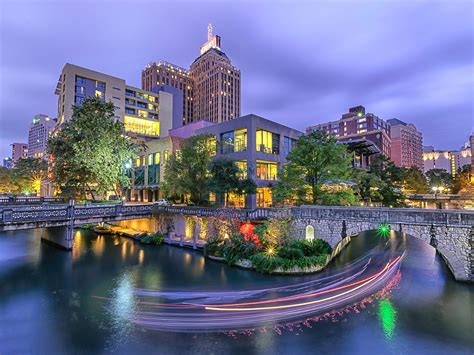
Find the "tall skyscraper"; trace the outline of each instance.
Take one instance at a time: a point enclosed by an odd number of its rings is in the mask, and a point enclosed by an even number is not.
[[[115,107],[115,118],[123,123],[127,135],[142,140],[166,136],[169,130],[181,124],[181,110],[176,114],[173,109],[173,94],[164,91],[150,92],[127,85],[124,79],[119,78],[67,63],[64,67],[58,81],[55,93],[58,95],[58,125],[72,118],[72,105],[79,106],[87,97],[95,96],[104,101],[113,103]]]
[[[50,135],[54,129],[56,125],[56,120],[46,115],[43,114],[39,114],[34,117],[31,125],[29,130],[28,139],[28,157],[39,158],[47,159],[46,148],[48,139]]]
[[[406,123],[398,119],[393,118],[387,121],[390,126],[391,148],[391,153],[390,158],[397,166],[409,168],[414,166],[423,171],[423,154],[422,133],[416,130],[415,125]]]
[[[223,122],[240,116],[240,70],[234,67],[229,59],[221,49],[221,37],[212,34],[212,25],[208,25],[208,40],[200,47],[200,55],[192,64],[190,70],[185,69],[165,61],[153,62],[147,65],[142,71],[142,89],[152,91],[157,86],[171,86],[178,89],[182,92],[183,108],[183,124],[204,120],[215,122]]]
[[[363,141],[375,145],[379,152],[390,158],[391,144],[389,126],[387,122],[372,113],[366,113],[364,106],[357,106],[349,109],[349,112],[342,115],[342,117],[338,120],[311,126],[306,129],[308,134],[312,131],[321,130],[335,136],[338,141],[346,143]]]
[[[193,122],[193,82],[190,75],[189,70],[180,67],[164,61],[148,63],[142,71],[142,89],[149,91],[153,91],[158,86],[171,86],[181,91],[183,104],[182,110],[183,112],[182,123],[184,124]]]
[[[212,26],[208,25],[208,40],[200,47],[200,56],[191,64],[190,73],[194,83],[194,117],[197,119],[204,119],[214,122],[223,122],[240,116],[240,70],[234,67],[228,57],[221,49],[221,41],[220,37],[212,34]]]
[[[25,143],[13,143],[11,144],[12,148],[12,155],[13,167],[17,161],[21,159],[29,157],[28,156],[28,145]]]

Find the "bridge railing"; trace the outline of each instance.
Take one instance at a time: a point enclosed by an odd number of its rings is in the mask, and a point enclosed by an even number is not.
[[[0,199],[0,205],[10,205],[31,204],[54,203],[63,203],[66,201],[65,200],[61,198],[49,197],[37,197],[17,196],[1,196]]]
[[[231,217],[239,218],[243,220],[254,220],[270,218],[286,218],[291,217],[290,209],[274,208],[239,209],[235,208],[198,207],[192,206],[153,206],[153,211],[156,215],[162,212],[186,215],[202,216]]]
[[[363,207],[320,206],[301,206],[292,208],[292,213],[293,217],[302,219],[306,218],[319,219],[347,220],[370,221],[378,221],[386,223],[403,223],[426,224],[459,225],[474,226],[474,211],[458,210],[439,210],[425,209],[403,208],[385,208]]]

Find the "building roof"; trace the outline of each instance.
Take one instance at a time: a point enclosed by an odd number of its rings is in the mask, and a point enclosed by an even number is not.
[[[402,125],[406,126],[408,124],[396,118],[393,118],[386,121],[391,125]]]

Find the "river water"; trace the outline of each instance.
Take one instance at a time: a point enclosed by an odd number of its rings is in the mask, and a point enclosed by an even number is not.
[[[74,251],[68,253],[40,241],[40,230],[0,232],[0,354],[101,354],[105,353],[128,354],[152,353],[165,354],[187,353],[210,354],[311,354],[319,352],[341,354],[472,354],[474,350],[474,286],[455,282],[442,260],[429,245],[409,236],[393,234],[387,241],[371,232],[364,233],[355,238],[326,272],[302,277],[268,276],[237,268],[204,258],[200,252],[171,246],[145,246],[124,237],[101,236],[85,231],[76,231]],[[389,244],[399,254],[406,250],[398,271],[383,290],[372,295],[363,295],[363,304],[351,300],[350,305],[337,309],[332,313],[309,315],[299,323],[294,320],[255,324],[245,329],[228,329],[206,332],[188,329],[186,320],[174,331],[164,330],[178,311],[171,310],[157,318],[155,313],[151,317],[159,328],[136,321],[149,315],[151,311],[139,295],[142,290],[160,295],[154,301],[163,301],[167,297],[180,298],[182,292],[197,294],[208,292],[218,295],[265,289],[276,297],[288,285],[305,285],[342,270],[350,270],[355,260],[363,261],[369,250]],[[231,320],[234,315],[223,315],[219,321]],[[198,313],[194,319],[200,320],[206,315]]]

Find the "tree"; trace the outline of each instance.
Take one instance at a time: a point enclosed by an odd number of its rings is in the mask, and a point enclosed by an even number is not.
[[[344,179],[350,175],[351,171],[351,158],[345,146],[336,142],[335,138],[322,131],[314,131],[308,135],[304,135],[299,138],[294,149],[287,155],[288,164],[287,173],[289,172],[292,179],[285,182],[290,183],[293,191],[298,183],[309,186],[311,202],[316,204],[321,202],[321,187],[324,182],[329,180]],[[277,194],[280,194],[283,187],[281,185],[277,190]],[[284,176],[285,172],[281,175]]]
[[[454,179],[453,180],[452,189],[452,193],[456,194],[458,193],[462,190],[471,187],[469,186],[474,186],[473,179],[471,175],[471,166],[472,165],[469,164],[465,165],[461,168],[459,168],[457,173]]]
[[[386,206],[401,207],[405,206],[403,194],[401,192],[401,188],[403,184],[404,174],[404,170],[396,166],[390,159],[383,155],[377,155],[372,159],[369,173],[374,175],[378,178],[371,181],[375,183],[372,187],[376,190],[377,188],[382,198],[380,202]]]
[[[385,186],[385,184],[380,177],[374,173],[371,173],[364,170],[355,169],[353,173],[353,179],[356,183],[355,189],[361,200],[367,203],[377,202],[381,202],[385,199],[382,194],[382,191]]]
[[[243,178],[243,173],[236,164],[235,161],[227,159],[218,159],[211,162],[209,170],[210,174],[210,178],[209,187],[211,191],[224,197],[224,206],[227,206],[227,199],[229,194],[233,193],[240,196],[246,194],[254,194],[256,191],[256,184],[251,178]]]
[[[423,173],[419,168],[415,167],[410,167],[412,168],[402,170],[404,175],[403,182],[403,187],[404,191],[411,193],[421,194],[428,193],[430,190],[427,179]]]
[[[34,193],[38,194],[40,191],[42,181],[47,178],[48,170],[48,164],[45,160],[37,158],[33,158],[29,157],[18,160],[15,166],[12,170],[13,179],[14,183],[18,186],[18,190],[23,193]]]
[[[444,169],[434,168],[436,169],[431,169],[425,174],[428,181],[429,185],[431,188],[436,187],[442,187],[446,189],[449,189],[453,187],[453,179],[450,173],[449,173]]]
[[[165,164],[163,191],[167,196],[180,195],[189,195],[192,202],[199,204],[206,203],[209,192],[209,182],[210,178],[208,170],[214,150],[211,143],[211,135],[196,135],[184,140],[181,146],[178,154],[174,153]]]
[[[14,183],[12,174],[11,170],[4,167],[0,167],[0,194],[7,194],[15,192],[18,190],[18,186]]]
[[[281,169],[279,170],[278,177],[279,181],[272,189],[272,196],[275,203],[280,204],[286,204],[299,205],[312,202],[311,187],[305,179],[304,171],[292,165],[286,165]]]
[[[88,192],[94,200],[94,192],[103,195],[109,191],[113,191],[117,194],[117,187],[121,180],[124,162],[133,158],[136,151],[136,146],[130,142],[124,134],[124,128],[122,123],[114,120],[114,106],[112,102],[106,103],[95,97],[89,97],[79,106],[73,106],[73,114],[70,121],[62,124],[57,134],[53,135],[48,142],[48,152],[53,155],[52,170],[54,182],[61,190],[64,196],[85,198]],[[124,183],[130,184],[128,177]]]

